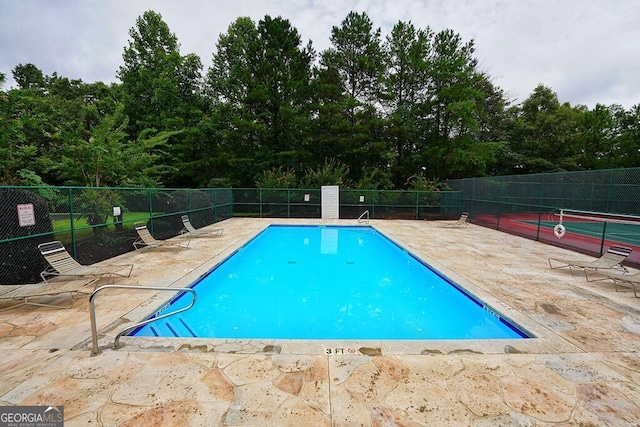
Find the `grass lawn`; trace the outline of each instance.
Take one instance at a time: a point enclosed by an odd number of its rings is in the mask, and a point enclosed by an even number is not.
[[[67,218],[52,221],[53,231],[56,239],[66,243],[71,243],[71,221]],[[74,235],[76,240],[82,240],[93,236],[93,227],[89,225],[88,220],[85,216],[74,219],[73,223]],[[148,212],[128,212],[123,215],[123,222],[122,224],[124,229],[133,229],[136,222],[147,221],[150,217]],[[115,225],[113,222],[113,217],[109,217],[106,223],[106,227],[109,232],[115,231]]]

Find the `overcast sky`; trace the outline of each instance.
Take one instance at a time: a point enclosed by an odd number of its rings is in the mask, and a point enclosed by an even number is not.
[[[339,26],[349,11],[366,12],[376,27],[381,27],[383,38],[398,21],[411,21],[416,27],[436,30],[451,29],[462,36],[464,41],[474,40],[481,70],[486,72],[515,104],[524,101],[540,82],[556,92],[560,101],[592,108],[597,102],[605,105],[620,104],[626,109],[640,103],[640,1],[634,0],[287,0],[0,0],[0,71],[8,78],[3,90],[15,87],[11,71],[18,64],[33,63],[47,75],[57,72],[59,76],[91,82],[115,82],[116,71],[122,63],[122,53],[129,40],[128,32],[147,9],[160,13],[181,44],[181,54],[195,53],[201,58],[206,74],[218,38],[238,16],[248,16],[257,22],[266,15],[288,18],[301,35],[305,46],[309,39],[318,53],[329,47],[332,26]]]

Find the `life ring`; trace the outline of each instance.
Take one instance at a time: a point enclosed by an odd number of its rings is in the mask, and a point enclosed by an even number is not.
[[[564,226],[561,224],[557,224],[554,228],[554,233],[557,238],[561,238],[565,235],[566,231]]]

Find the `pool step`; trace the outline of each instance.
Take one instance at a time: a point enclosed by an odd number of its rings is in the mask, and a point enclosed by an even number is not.
[[[174,337],[198,337],[195,333],[181,317],[174,319],[165,319],[151,324],[147,326],[153,335],[153,336]]]

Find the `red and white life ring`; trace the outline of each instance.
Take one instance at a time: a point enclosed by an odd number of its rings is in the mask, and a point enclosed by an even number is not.
[[[557,238],[561,238],[565,235],[566,231],[565,227],[561,224],[557,224],[554,228],[554,233]]]

